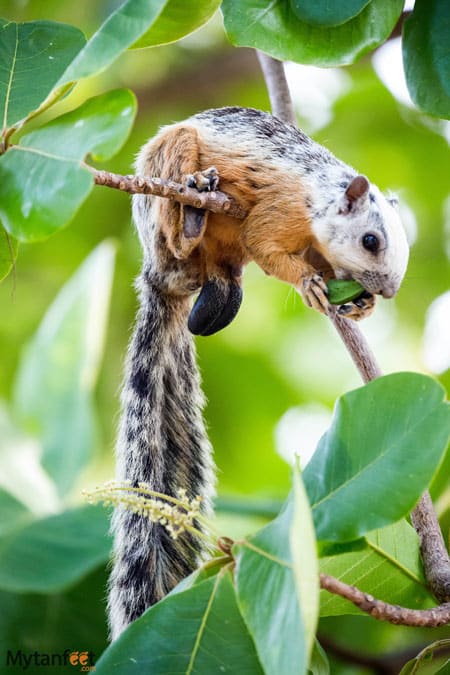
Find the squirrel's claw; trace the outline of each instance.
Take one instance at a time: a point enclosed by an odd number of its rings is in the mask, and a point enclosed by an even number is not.
[[[328,300],[326,284],[321,273],[316,273],[303,278],[300,285],[297,289],[306,305],[324,314],[327,313],[330,305]]]
[[[196,189],[200,192],[205,191],[216,191],[219,184],[219,175],[216,167],[212,166],[203,171],[198,171],[193,174],[185,175],[184,181],[187,186]]]
[[[243,295],[241,286],[236,280],[214,279],[209,279],[203,286],[201,291],[191,311],[188,321],[188,327],[191,332],[196,335],[209,336],[228,326],[238,313],[242,300]]]
[[[340,306],[337,311],[339,315],[357,321],[364,319],[371,315],[374,309],[376,301],[376,296],[366,291],[353,301]]]
[[[207,212],[203,209],[187,205],[182,207],[182,233],[173,238],[172,246],[174,255],[179,259],[184,259],[188,257],[192,251],[200,242],[205,232],[207,220]],[[209,167],[208,169],[184,176],[183,181],[186,186],[193,188],[200,192],[216,190],[219,182],[219,175],[216,167]]]

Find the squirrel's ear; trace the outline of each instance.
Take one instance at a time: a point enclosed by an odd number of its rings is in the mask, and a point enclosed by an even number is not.
[[[368,179],[363,175],[357,175],[350,183],[346,189],[345,194],[345,211],[347,213],[360,207],[365,203],[368,197],[370,186]]]

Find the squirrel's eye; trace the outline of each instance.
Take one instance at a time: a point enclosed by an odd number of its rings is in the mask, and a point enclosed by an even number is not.
[[[362,244],[364,248],[372,253],[377,253],[379,246],[379,240],[377,236],[373,234],[365,234],[362,240]]]

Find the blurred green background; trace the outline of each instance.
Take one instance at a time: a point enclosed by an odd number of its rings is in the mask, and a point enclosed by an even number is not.
[[[290,465],[280,455],[309,451],[338,395],[361,382],[344,348],[326,319],[306,309],[294,291],[250,265],[245,274],[243,307],[231,326],[217,335],[196,340],[207,401],[206,417],[218,467],[219,521],[223,532],[231,536],[254,529],[290,489]],[[422,115],[394,96],[381,82],[369,57],[344,71],[322,71],[289,64],[288,75],[302,128],[385,190],[393,189],[400,197],[411,242],[411,261],[403,287],[394,301],[379,300],[375,315],[361,325],[385,372],[407,369],[433,373],[450,389],[450,180],[449,125]],[[133,280],[139,269],[141,253],[131,221],[129,197],[98,186],[68,227],[44,243],[21,246],[15,272],[0,285],[1,320],[0,325],[0,398],[10,400],[25,343],[29,342],[55,296],[92,250],[105,239],[114,239],[117,251],[109,317],[94,404],[95,428],[91,462],[75,482],[65,502],[73,506],[82,502],[81,490],[114,476],[113,452],[123,360],[136,308]],[[236,105],[270,109],[255,54],[250,50],[232,48],[225,39],[219,16],[203,29],[175,45],[126,53],[102,75],[80,83],[69,97],[52,109],[52,116],[79,105],[84,99],[112,88],[128,87],[136,93],[139,107],[136,125],[122,152],[104,167],[119,173],[131,173],[134,154],[159,127],[205,108]],[[62,649],[76,642],[79,649],[93,649],[98,655],[105,643],[103,565],[83,576],[59,594],[1,592],[0,638],[5,646],[21,645],[23,649]],[[365,617],[324,621],[323,632],[333,634],[333,641],[375,653],[433,641],[440,631],[423,632],[380,625]],[[0,16],[16,20],[52,19],[75,24],[89,35],[120,2],[80,0],[69,5],[58,0],[0,0]],[[446,533],[450,523],[449,459],[433,485],[438,508]],[[389,51],[375,55],[377,71],[392,80],[398,98],[403,94],[395,75],[398,71],[397,51],[389,44]],[[388,672],[335,661],[332,673]],[[253,515],[235,515],[229,507],[238,497]],[[1,483],[8,488],[7,464]]]

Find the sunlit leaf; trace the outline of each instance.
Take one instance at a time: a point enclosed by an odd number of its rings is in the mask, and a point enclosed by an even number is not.
[[[313,650],[309,666],[309,673],[312,675],[330,675],[330,667],[327,656],[324,650],[316,638],[314,644]]]
[[[42,445],[42,465],[55,482],[60,495],[66,493],[92,455],[96,440],[96,421],[92,398],[102,352],[112,279],[114,259],[114,249],[110,242],[103,242],[86,260],[61,291],[47,312],[37,332],[26,349],[17,375],[15,391],[15,409],[18,416],[29,431],[39,439]]]
[[[224,15],[225,26],[229,40],[235,45],[253,47],[263,51],[278,59],[287,59],[300,63],[308,63],[320,66],[333,66],[350,64],[364,54],[382,44],[392,31],[402,11],[404,0],[373,0],[356,16],[342,25],[332,28],[311,25],[298,19],[292,8],[289,0],[277,0],[269,3],[265,0],[223,0],[221,8]]]
[[[420,560],[420,549],[417,535],[411,526],[404,520],[394,525],[369,533],[366,537],[366,543],[358,542],[353,549],[336,555],[321,557],[320,562],[320,571],[333,576],[348,584],[353,585],[368,593],[389,603],[414,608],[422,608],[434,600],[427,589]],[[324,590],[321,594],[321,616],[345,614],[359,614],[360,610],[348,601]]]
[[[111,547],[111,541],[108,535],[108,513],[101,507],[86,506],[32,522],[0,540],[0,588],[12,592],[30,592],[45,593],[61,591],[77,582],[108,559]]]
[[[300,474],[298,465],[294,469],[293,486],[294,510],[289,534],[295,584],[304,627],[307,657],[309,663],[316,634],[319,613],[319,569],[317,557],[315,533],[310,507]]]
[[[54,482],[43,468],[41,462],[42,447],[36,439],[26,434],[14,424],[11,413],[5,405],[0,405],[0,486],[9,494],[22,504],[36,517],[40,517],[52,514],[61,509],[61,503]]]
[[[5,129],[12,126],[24,118],[31,112],[37,109],[50,93],[67,67],[86,42],[83,32],[73,26],[49,21],[37,21],[25,23],[18,23],[0,18],[0,116],[2,127]]]
[[[108,66],[125,50],[142,36],[146,31],[150,31],[153,23],[157,20],[170,0],[126,0],[110,15],[70,65],[59,80],[58,86],[62,85],[99,72]]]
[[[288,503],[282,514],[254,535],[243,542],[235,545],[233,549],[236,562],[236,584],[239,607],[255,641],[257,651],[263,664],[266,675],[291,675],[294,662],[299,675],[306,673],[308,662],[305,629],[301,613],[289,542],[289,534],[295,506],[293,498]]]
[[[31,513],[24,504],[19,501],[12,495],[0,487],[0,512],[1,516],[0,521],[0,538],[17,528],[20,527],[29,520],[34,518]]]
[[[17,256],[18,248],[18,241],[7,232],[0,225],[0,281],[8,275],[13,267]]]
[[[220,5],[221,0],[197,0],[193,3],[187,3],[186,0],[169,0],[165,5],[161,13],[151,27],[132,46],[134,48],[146,47],[173,42],[192,32],[200,27],[208,21]]]
[[[154,675],[166,675],[170,673],[194,673],[198,675],[210,675],[214,673],[244,673],[248,675],[263,675],[252,641],[237,606],[231,573],[224,569],[217,574],[181,592],[169,595],[134,622],[123,633],[104,653],[96,665],[96,674],[101,675],[116,673],[123,675],[150,673]],[[177,625],[183,629],[177,630]]]
[[[94,179],[89,172],[79,165],[88,153],[96,159],[107,159],[120,149],[127,137],[134,119],[135,109],[135,99],[133,94],[126,90],[116,90],[90,99],[77,109],[64,115],[35,131],[23,137],[18,145],[11,148],[0,158],[0,214],[4,227],[17,238],[29,241],[45,238],[68,222],[92,189]]]
[[[414,373],[397,373],[374,380],[365,386],[341,397],[337,403],[331,427],[322,438],[316,451],[304,472],[305,485],[311,502],[318,539],[326,541],[348,541],[356,539],[366,532],[395,522],[409,513],[435,474],[448,443],[450,432],[450,406],[444,400],[445,392],[440,384],[427,376]]]
[[[404,23],[403,51],[404,65],[408,89],[412,99],[420,109],[426,112],[450,120],[450,51],[448,47],[450,30],[450,10],[448,0],[416,0],[412,14]]]

